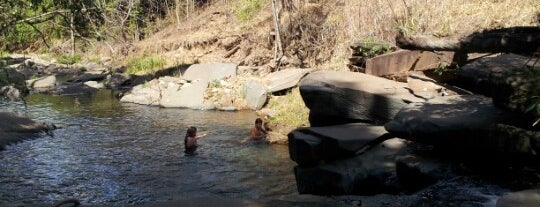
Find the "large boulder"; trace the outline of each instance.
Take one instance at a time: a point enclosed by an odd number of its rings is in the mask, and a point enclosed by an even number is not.
[[[227,77],[235,77],[236,75],[237,65],[232,63],[205,63],[203,64],[193,64],[183,73],[182,78],[186,80],[191,81],[198,79],[209,81],[219,80],[223,79]]]
[[[353,124],[337,125],[332,126],[299,128],[288,134],[289,152],[291,159],[296,162],[301,166],[317,165],[321,160],[330,161],[350,157],[355,155],[358,150],[370,143],[376,139],[387,133],[383,126],[375,126],[358,123]]]
[[[356,194],[359,195],[372,195],[382,193],[396,193],[399,187],[395,174],[395,155],[401,155],[406,153],[406,144],[400,139],[389,139],[375,146],[360,156],[329,162],[313,167],[309,167],[295,166],[295,175],[299,194],[333,195]]]
[[[533,110],[525,112],[531,105],[534,101],[534,97],[539,95],[540,87],[540,69],[533,67],[534,61],[530,61],[529,57],[522,56],[514,54],[505,54],[500,56],[483,58],[463,66],[459,71],[459,76],[457,84],[462,87],[477,93],[492,97],[496,106],[504,109],[522,114],[524,120],[523,127],[529,126],[533,122],[535,118],[540,117],[540,111]]]
[[[115,73],[107,75],[104,84],[105,86],[110,89],[117,89],[124,84],[130,80],[131,78],[129,75],[121,73]]]
[[[161,83],[160,85],[162,86],[160,106],[165,107],[179,107],[197,109],[205,109],[204,98],[204,94],[208,86],[208,81],[199,79],[191,82],[180,85],[180,84],[172,82]]]
[[[255,80],[248,80],[245,85],[246,89],[246,94],[245,98],[247,105],[250,109],[257,110],[261,109],[267,101],[268,97],[267,96],[267,92],[266,88],[262,82]]]
[[[56,76],[53,75],[45,77],[29,80],[27,80],[27,85],[31,87],[32,88],[51,88],[55,86],[56,84]]]
[[[158,84],[159,81],[156,79],[153,80],[145,84],[141,84],[136,86],[132,88],[132,90],[123,96],[120,100],[120,102],[133,103],[145,105],[159,105],[161,96],[161,92],[160,88]]]
[[[309,119],[311,126],[322,126],[365,121],[379,123],[385,123],[393,118],[398,111],[409,103],[414,102],[423,102],[425,99],[418,98],[410,94],[405,83],[401,83],[365,74],[352,72],[323,71],[319,71],[310,74],[303,78],[299,85],[301,94],[305,104],[310,110]]]
[[[48,133],[52,130],[56,129],[56,126],[54,124],[44,123],[38,123],[29,118],[18,116],[17,114],[9,112],[0,112],[0,120],[2,120],[0,123],[0,150],[4,149],[6,145],[20,141],[26,139],[31,138],[37,133],[42,132],[46,132]]]
[[[489,151],[509,153],[516,153],[537,154],[538,145],[538,133],[533,132],[502,124],[503,123],[513,123],[514,118],[494,106],[490,98],[479,95],[468,95],[466,96],[458,96],[440,97],[436,99],[432,99],[425,103],[415,103],[411,104],[397,113],[393,120],[385,125],[386,130],[398,137],[415,141],[431,144],[448,149],[479,151]]]

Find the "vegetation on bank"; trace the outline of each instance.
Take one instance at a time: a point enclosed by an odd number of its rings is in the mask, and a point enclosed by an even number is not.
[[[440,37],[461,36],[483,29],[539,25],[540,3],[536,0],[524,0],[517,4],[512,0],[487,1],[483,0],[457,0],[451,1],[429,0],[362,0],[340,1],[323,0],[309,1],[302,0],[278,1],[278,17],[279,33],[275,32],[272,0],[233,0],[229,1],[213,0],[106,0],[89,1],[49,0],[7,0],[0,3],[0,51],[12,52],[51,53],[60,63],[71,64],[99,56],[107,56],[118,64],[127,66],[127,72],[133,74],[153,73],[158,70],[180,64],[211,61],[216,62],[232,62],[247,66],[276,68],[276,37],[282,41],[282,58],[278,59],[283,66],[306,67],[329,70],[348,70],[344,62],[351,54],[349,47],[351,43],[369,41],[384,44],[375,51],[360,51],[367,54],[381,53],[394,45],[394,37],[400,32],[408,34],[432,34]],[[307,123],[306,109],[299,95],[294,91],[281,101],[287,108],[271,101],[268,106],[278,110],[279,121],[292,126],[298,126]],[[229,55],[230,51],[221,49],[222,40],[234,36],[242,37],[242,43],[236,46],[237,52]]]

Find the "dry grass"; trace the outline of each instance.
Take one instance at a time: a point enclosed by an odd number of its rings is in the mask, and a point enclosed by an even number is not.
[[[537,15],[540,14],[540,0],[523,0],[518,3],[513,0],[455,0],[451,1],[429,0],[350,0],[342,1],[320,0],[313,1],[299,0],[297,1],[284,1],[289,4],[281,16],[281,27],[286,57],[288,58],[290,66],[303,66],[321,70],[347,70],[346,63],[351,53],[348,46],[352,43],[368,40],[395,45],[394,38],[400,30],[409,34],[431,34],[439,36],[461,36],[485,29],[518,26],[527,26],[538,25]],[[265,55],[267,60],[273,59],[272,43],[270,34],[273,30],[271,1],[260,1],[266,3],[248,19],[238,19],[235,13],[239,10],[242,0],[215,0],[208,6],[196,11],[192,14],[179,20],[172,16],[167,20],[163,20],[159,25],[169,25],[143,41],[135,43],[132,49],[135,53],[144,51],[156,54],[166,59],[168,64],[177,64],[201,62],[231,62],[241,64],[254,55]],[[298,126],[307,123],[307,111],[298,92],[281,98],[280,104],[273,103],[269,105],[278,109],[277,123],[285,123],[290,126]],[[221,40],[231,36],[243,36],[239,51],[228,59],[223,57],[228,51],[220,46]],[[272,64],[269,60],[263,64]],[[297,114],[303,115],[298,118]]]
[[[319,0],[317,1],[287,1],[289,5],[283,12],[281,17],[282,25],[282,37],[287,58],[292,66],[302,66],[329,70],[347,70],[345,64],[350,52],[348,48],[351,43],[369,39],[393,45],[395,36],[400,30],[410,34],[431,34],[439,36],[460,36],[484,29],[518,26],[538,25],[537,16],[540,12],[540,2],[536,0],[523,0],[518,3],[511,0],[458,0],[450,1],[428,0],[369,0],[341,1]],[[173,15],[155,24],[168,26],[143,41],[134,43],[131,51],[135,53],[143,51],[164,55],[172,63],[188,63],[210,61],[217,62],[222,61],[241,62],[252,53],[265,54],[271,59],[273,52],[268,41],[272,38],[269,34],[273,31],[273,27],[270,1],[260,1],[266,3],[248,19],[238,19],[236,13],[240,8],[242,0],[232,0],[228,1],[214,1],[208,6],[195,11],[188,16],[178,19]],[[247,38],[242,44],[240,51],[250,51],[228,58],[222,58],[226,51],[219,47],[220,40],[232,36],[243,36]]]

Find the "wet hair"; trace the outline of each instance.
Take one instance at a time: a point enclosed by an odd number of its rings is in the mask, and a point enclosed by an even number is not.
[[[263,122],[261,118],[257,118],[255,121],[255,124],[262,124]]]
[[[196,135],[197,129],[197,128],[193,126],[189,126],[191,127],[188,127],[186,135],[186,137],[192,137]]]

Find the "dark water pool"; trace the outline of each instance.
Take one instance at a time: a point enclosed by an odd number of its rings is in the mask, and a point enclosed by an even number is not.
[[[293,162],[289,159],[287,147],[257,143],[239,144],[240,139],[245,138],[256,117],[252,111],[234,112],[202,111],[186,109],[171,109],[119,103],[110,91],[101,91],[92,97],[54,96],[34,94],[27,97],[27,108],[21,103],[0,103],[0,111],[13,111],[38,121],[51,122],[64,127],[54,131],[54,137],[43,135],[38,138],[8,146],[5,151],[0,151],[0,206],[19,204],[52,203],[63,198],[77,198],[84,204],[122,205],[164,201],[181,198],[207,196],[265,200],[288,194],[296,194],[296,188],[293,172]],[[183,139],[187,127],[192,125],[198,127],[200,131],[208,132],[208,136],[199,141],[200,146],[196,156],[185,156],[183,152]]]

